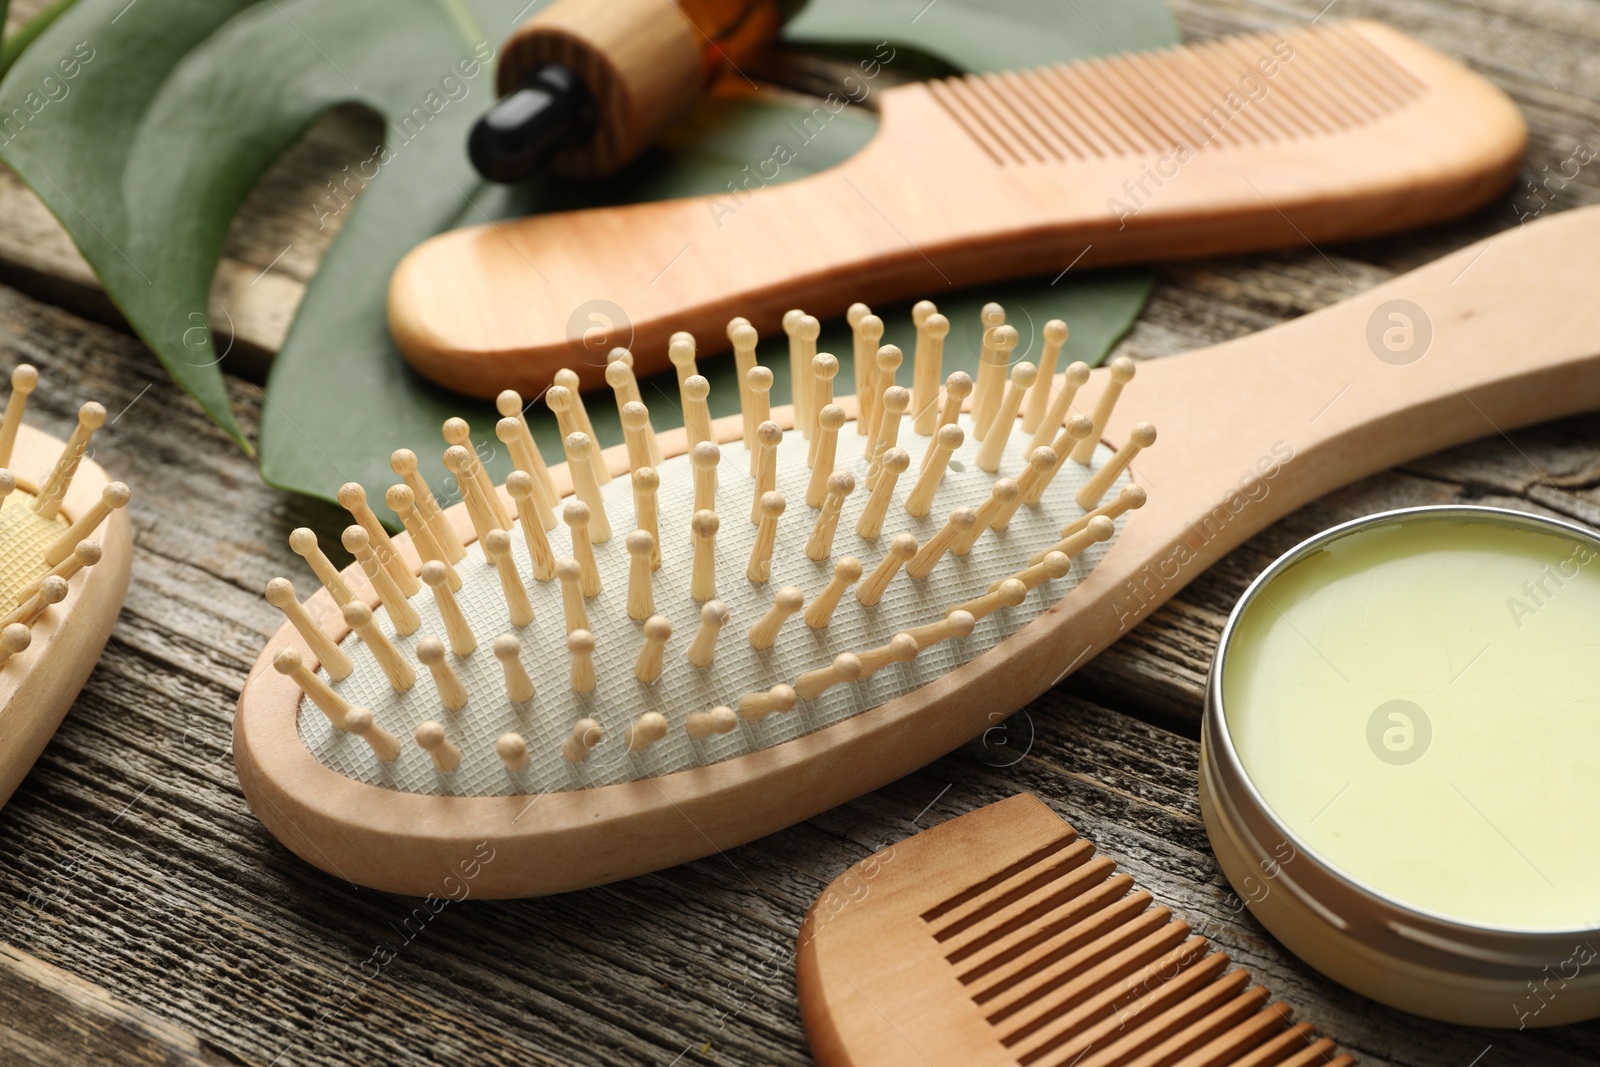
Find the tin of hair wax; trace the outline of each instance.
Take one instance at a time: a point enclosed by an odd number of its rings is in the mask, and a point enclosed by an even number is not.
[[[1209,677],[1202,737],[1200,800],[1209,838],[1225,875],[1264,926],[1300,958],[1336,981],[1385,1004],[1437,1019],[1476,1026],[1544,1027],[1600,1016],[1600,537],[1581,526],[1496,508],[1448,506],[1396,510],[1342,524],[1293,548],[1252,583],[1227,621]]]

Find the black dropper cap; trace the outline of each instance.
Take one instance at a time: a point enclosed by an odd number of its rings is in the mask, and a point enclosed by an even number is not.
[[[533,69],[519,89],[501,99],[480,118],[469,135],[468,150],[472,164],[484,178],[495,182],[514,183],[530,176],[563,149],[583,143],[594,133],[597,115],[593,96],[580,77],[568,67],[551,63]]]

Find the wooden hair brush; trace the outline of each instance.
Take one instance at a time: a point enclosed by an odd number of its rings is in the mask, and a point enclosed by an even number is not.
[[[326,586],[302,604],[283,578],[267,590],[290,619],[268,643],[240,698],[233,749],[244,792],[267,827],[307,861],[365,886],[422,895],[482,844],[495,852],[474,883],[484,896],[530,895],[579,888],[693,859],[779,829],[897,778],[976,736],[1084,663],[1233,546],[1302,503],[1372,471],[1485,434],[1600,405],[1600,208],[1548,218],[1495,237],[1335,306],[1260,334],[1135,369],[1125,358],[1098,372],[1054,366],[1066,327],[1048,325],[1037,362],[1013,362],[1015,333],[991,304],[976,383],[959,373],[937,391],[945,319],[922,304],[909,369],[874,315],[855,316],[859,342],[876,353],[865,414],[834,390],[837,360],[808,350],[809,329],[794,330],[795,358],[815,373],[800,409],[767,409],[770,371],[757,363],[754,328],[737,319],[729,329],[743,373],[742,414],[711,423],[689,336],[673,342],[687,429],[653,435],[624,350],[607,367],[629,441],[597,455],[579,394],[561,385],[544,394],[565,435],[567,463],[547,471],[523,424],[521,398],[505,392],[497,431],[518,465],[504,488],[489,484],[459,419],[445,425],[446,461],[465,499],[442,512],[405,450],[393,457],[401,481],[386,496],[408,525],[392,542],[353,483],[340,493],[356,520],[342,539],[359,561],[340,574],[304,529],[291,538]]]
[[[848,162],[810,178],[765,188],[782,169],[759,165],[730,174],[729,191],[712,196],[543,215],[451,231],[418,246],[397,266],[389,293],[390,330],[407,360],[424,375],[454,390],[484,397],[508,386],[532,395],[571,365],[586,389],[603,385],[605,347],[593,350],[584,308],[603,300],[621,310],[609,343],[632,345],[641,375],[663,369],[669,333],[687,329],[720,349],[722,325],[738,314],[770,334],[786,309],[800,305],[826,320],[855,300],[873,303],[1063,269],[1343,240],[1436,222],[1477,208],[1509,183],[1521,158],[1527,129],[1511,101],[1487,81],[1390,27],[1359,20],[1278,34],[1266,33],[1049,68],[903,85],[881,93],[882,126],[875,140]],[[796,152],[827,123],[822,115],[783,147]]]
[[[129,487],[110,479],[90,457],[91,438],[106,420],[105,407],[91,400],[80,407],[77,427],[65,443],[23,424],[24,409],[39,380],[35,367],[22,363],[11,372],[11,390],[0,426],[0,806],[7,801],[56,730],[99,658],[121,607],[130,576],[131,532],[125,509]]]
[[[856,864],[818,897],[801,929],[797,960],[799,1001],[813,1055],[821,1067],[1331,1067],[1350,1067],[1356,1061],[1305,1023],[1292,1023],[1292,1012],[1192,929],[1034,797],[1022,794],[946,822]]]

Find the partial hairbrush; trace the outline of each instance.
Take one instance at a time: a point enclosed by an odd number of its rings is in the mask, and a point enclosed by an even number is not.
[[[1307,1023],[1293,1023],[1291,1010],[1131,878],[1037,799],[1024,793],[936,826],[856,864],[818,897],[800,931],[797,960],[798,995],[811,1049],[820,1067],[1349,1067],[1357,1062]]]
[[[482,841],[497,851],[474,884],[483,895],[534,895],[587,886],[696,858],[782,828],[901,776],[988,729],[1088,660],[1230,548],[1305,501],[1370,472],[1459,441],[1600,404],[1600,208],[1511,230],[1336,306],[1249,338],[1150,364],[1056,368],[1066,324],[1045,325],[1036,360],[1015,361],[1016,333],[989,304],[976,381],[957,371],[939,387],[947,320],[926,302],[913,309],[913,356],[881,341],[884,324],[860,306],[853,312],[866,413],[835,390],[838,360],[813,350],[815,318],[789,315],[790,359],[813,372],[799,408],[769,408],[770,369],[757,363],[755,329],[739,319],[729,328],[743,375],[742,414],[711,422],[690,336],[671,342],[687,429],[654,435],[624,349],[607,367],[628,443],[599,454],[572,374],[543,396],[565,435],[566,464],[547,471],[522,420],[522,398],[504,392],[497,431],[519,468],[498,488],[478,464],[464,421],[446,422],[444,460],[465,500],[442,511],[404,450],[386,498],[408,528],[391,542],[356,483],[339,492],[356,521],[342,537],[358,562],[340,574],[305,529],[290,538],[326,587],[303,604],[282,578],[267,593],[290,619],[268,644],[241,696],[235,728],[235,758],[246,794],[266,826],[306,860],[365,886],[422,895]]]
[[[1510,100],[1488,81],[1389,26],[1354,20],[1041,68],[902,85],[878,93],[882,126],[871,144],[840,166],[788,184],[772,184],[812,137],[823,136],[837,97],[711,196],[548,214],[455,230],[422,243],[401,262],[391,280],[388,321],[402,353],[421,373],[457,391],[486,397],[507,386],[532,394],[550,383],[557,368],[572,365],[586,388],[600,387],[603,365],[582,358],[595,321],[579,311],[610,303],[612,344],[632,344],[643,375],[663,368],[669,332],[688,329],[720,349],[722,324],[741,314],[765,334],[796,304],[827,320],[855,299],[877,304],[1025,275],[1055,276],[1064,269],[1333,242],[1426,225],[1476,209],[1512,181],[1526,143],[1526,125]]]
[[[77,426],[65,443],[22,423],[25,407],[39,380],[35,367],[22,363],[11,372],[11,390],[0,426],[0,806],[7,801],[57,729],[100,656],[126,594],[131,558],[131,532],[125,509],[130,492],[123,482],[111,481],[91,457],[91,439],[107,418],[104,406],[90,400],[80,407]]]

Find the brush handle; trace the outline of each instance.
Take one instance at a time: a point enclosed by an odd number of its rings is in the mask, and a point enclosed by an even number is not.
[[[865,150],[838,167],[785,185],[758,186],[782,174],[784,158],[803,159],[810,137],[828,137],[828,106],[791,131],[786,149],[729,177],[754,191],[538,216],[446,233],[419,246],[398,266],[391,282],[388,319],[398,346],[419,372],[457,391],[488,397],[509,386],[532,396],[564,365],[577,369],[584,389],[602,386],[606,348],[630,346],[640,375],[665,368],[669,333],[688,329],[707,353],[725,346],[728,320],[744,315],[773,343],[784,311],[798,306],[820,317],[842,313],[851,301],[890,301],[995,280],[1105,265],[1346,239],[1431,223],[1473,209],[1506,185],[1519,161],[1527,132],[1512,103],[1489,83],[1415,41],[1373,22],[1301,36],[1290,60],[1273,60],[1272,37],[1246,42],[1226,61],[1248,72],[1257,53],[1279,64],[1266,96],[1231,120],[1208,120],[1182,78],[1217,89],[1206,49],[1182,49],[1139,60],[904,86],[881,93],[882,128]],[[1070,100],[1091,92],[1134,94],[1142,63],[1177,87],[1159,127],[1118,110],[1117,101],[1095,96],[1083,111],[1104,127],[1094,140],[1069,138],[1070,131],[1027,101]],[[1355,48],[1389,65],[1388,96],[1374,103],[1324,69]],[[1305,132],[1289,126],[1302,101],[1348,94]],[[596,355],[578,341],[598,306],[613,333]],[[1173,145],[1183,138],[1197,147],[1177,162]]]

